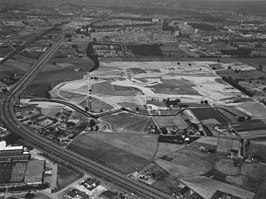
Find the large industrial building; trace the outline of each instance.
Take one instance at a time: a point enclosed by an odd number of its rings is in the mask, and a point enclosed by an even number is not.
[[[14,186],[33,185],[38,185],[43,183],[43,176],[45,168],[45,161],[41,160],[30,160],[30,155],[24,151],[24,146],[13,146],[9,147],[5,146],[5,142],[0,142],[0,187],[10,187]]]

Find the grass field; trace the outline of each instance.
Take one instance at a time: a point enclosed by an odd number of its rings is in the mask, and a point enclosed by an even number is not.
[[[123,96],[135,96],[135,94],[133,88],[128,87],[124,87],[120,86],[112,85],[111,82],[107,81],[105,82],[103,82],[95,84],[92,85],[92,89],[94,94],[103,95]],[[83,90],[83,88],[82,88],[79,90]]]
[[[1,69],[4,65],[4,67],[8,68],[8,70],[14,70],[19,72],[20,71],[24,72],[28,70],[31,66],[31,64],[26,63],[19,60],[17,60],[13,58],[8,60],[2,65],[1,64]]]
[[[252,102],[248,103],[242,103],[237,105],[237,107],[238,107],[243,110],[247,112],[247,113],[252,115],[253,117],[258,118],[266,118],[266,109],[265,105],[262,104],[257,102]]]
[[[240,58],[238,59],[244,63],[251,65],[257,68],[260,66],[258,65],[262,65],[265,69],[266,58]]]
[[[228,159],[222,159],[217,161],[216,161],[214,165],[214,168],[218,171],[226,175],[228,175],[235,176],[240,174],[240,169],[239,167],[235,167],[234,164],[234,160]]]
[[[251,192],[245,190],[213,179],[202,176],[195,176],[197,177],[192,177],[186,178],[181,180],[184,184],[188,186],[199,194],[204,198],[207,199],[211,199],[215,192],[218,190],[231,194],[238,197],[242,199],[250,199],[254,198],[255,194]]]
[[[264,160],[265,162],[266,160],[266,152],[265,154],[266,148],[266,139],[264,138],[265,139],[253,140],[251,141],[250,144],[248,148],[248,154],[251,156],[258,156]]]
[[[9,54],[9,53],[13,51],[13,49],[12,48],[8,46],[5,46],[1,47],[0,45],[0,57],[4,57]]]
[[[78,103],[85,99],[86,97],[85,95],[81,95],[81,94],[74,93],[63,91],[59,91],[60,97],[61,95],[64,99],[65,98],[70,101],[76,103]]]
[[[265,77],[266,76],[265,73],[262,72],[258,70],[246,70],[238,72],[233,71],[235,70],[229,69],[230,70],[225,70],[219,71],[216,73],[222,77],[224,77],[222,76],[229,78],[227,77],[232,77],[234,81],[235,79],[239,80],[244,80],[257,79],[261,77]]]
[[[204,120],[213,119],[217,120],[220,124],[227,124],[227,122],[218,111],[211,107],[207,108],[192,108],[191,110],[196,117],[201,121]]]
[[[59,189],[63,189],[65,187],[81,178],[82,178],[83,174],[80,174],[73,171],[63,166],[59,165],[58,166],[58,173],[57,184]]]
[[[238,122],[238,123],[233,125],[233,128],[237,130],[239,132],[246,131],[257,130],[261,130],[266,129],[266,125],[262,120],[254,119],[255,120],[250,120],[243,122]]]
[[[156,45],[127,45],[126,47],[136,56],[162,56],[162,51],[159,46],[159,45],[154,44]]]
[[[191,87],[195,86],[187,80],[183,79],[165,79],[161,78],[160,81],[161,79],[162,84],[157,84],[153,86],[149,87],[152,88],[156,93],[173,94],[180,94],[193,95],[197,95],[199,94],[196,90]]]
[[[265,190],[266,184],[266,180],[263,180],[265,181],[261,184],[259,189],[256,195],[256,198],[258,199],[262,199],[266,198],[266,188]]]
[[[81,79],[86,72],[87,71],[91,69],[94,66],[89,64],[86,66],[86,70],[85,69],[77,72],[74,71],[73,67],[61,68],[60,70],[50,71],[44,71],[40,73],[32,83],[26,90],[24,94],[24,96],[28,96],[41,97],[49,97],[47,93],[55,86],[60,83],[73,80]]]
[[[153,122],[152,118],[144,116],[140,116],[128,113],[119,113],[119,114],[108,116],[106,116],[102,117],[103,120],[111,125],[113,131],[116,132],[121,132],[128,133],[126,132],[143,133],[147,133],[150,126],[155,126],[154,122]]]
[[[205,144],[199,143],[193,143],[193,144],[178,151],[167,155],[168,161],[166,158],[162,159],[158,159],[154,162],[172,175],[178,178],[186,177],[191,176],[197,176],[206,173],[211,170],[215,159],[215,155],[209,154],[211,155],[201,152],[199,149],[200,146],[206,146],[210,147],[211,146]]]
[[[49,100],[50,96],[49,92],[51,88],[49,83],[48,82],[46,83],[41,84],[35,83],[31,84],[25,91],[23,94],[23,96],[29,97],[44,98],[48,98]]]
[[[147,73],[147,71],[141,68],[130,68],[130,71],[135,75],[143,73]]]
[[[99,112],[102,110],[103,111],[109,111],[113,109],[114,108],[110,105],[98,99],[92,97],[91,99],[91,103],[92,111]],[[88,101],[86,99],[84,100],[80,103],[81,106],[85,108],[87,106],[86,102]]]
[[[154,116],[154,118],[157,123],[160,127],[171,127],[175,128],[174,127],[182,130],[186,128],[187,126],[186,122],[179,116],[177,115],[175,116]]]
[[[114,136],[114,138],[110,137],[112,134],[106,135],[106,137],[100,135],[97,131],[96,134],[83,134],[77,137],[67,148],[79,154],[94,160],[100,163],[119,171],[124,174],[128,174],[134,172],[136,168],[140,169],[149,164],[149,160],[139,155],[133,154],[140,150],[145,151],[143,147],[148,148],[154,150],[152,145],[148,147],[147,140],[143,141],[140,137],[126,137]],[[148,138],[148,143],[150,141]],[[135,146],[132,144],[134,142]]]

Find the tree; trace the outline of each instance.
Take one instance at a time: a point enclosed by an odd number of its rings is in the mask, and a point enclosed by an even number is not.
[[[96,123],[92,118],[89,122],[90,127],[92,127],[96,125]]]
[[[70,39],[72,36],[70,33],[66,33],[65,35],[65,39],[66,38]]]
[[[139,112],[140,111],[139,107],[136,107],[136,111]]]
[[[32,193],[29,192],[25,194],[25,198],[27,199],[31,199],[34,198],[35,194],[33,193]]]

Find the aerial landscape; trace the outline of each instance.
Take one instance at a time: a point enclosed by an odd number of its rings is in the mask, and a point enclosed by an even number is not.
[[[0,199],[205,199],[266,199],[266,1],[260,0],[80,0],[0,0],[0,175]]]

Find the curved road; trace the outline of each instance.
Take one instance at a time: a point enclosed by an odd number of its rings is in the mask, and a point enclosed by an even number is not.
[[[34,65],[30,70],[26,72],[24,76],[22,77],[8,94],[5,99],[1,105],[1,120],[3,123],[10,131],[18,134],[31,143],[31,144],[45,153],[51,158],[59,162],[63,163],[79,170],[84,171],[110,182],[123,189],[130,193],[134,193],[138,197],[144,199],[168,199],[172,197],[167,194],[162,192],[161,191],[143,183],[132,179],[112,169],[77,154],[67,149],[63,148],[34,132],[22,124],[16,119],[14,111],[14,106],[18,101],[19,97],[35,78],[52,56],[59,47],[64,37],[60,37],[62,38],[55,44],[42,56],[39,62]]]

